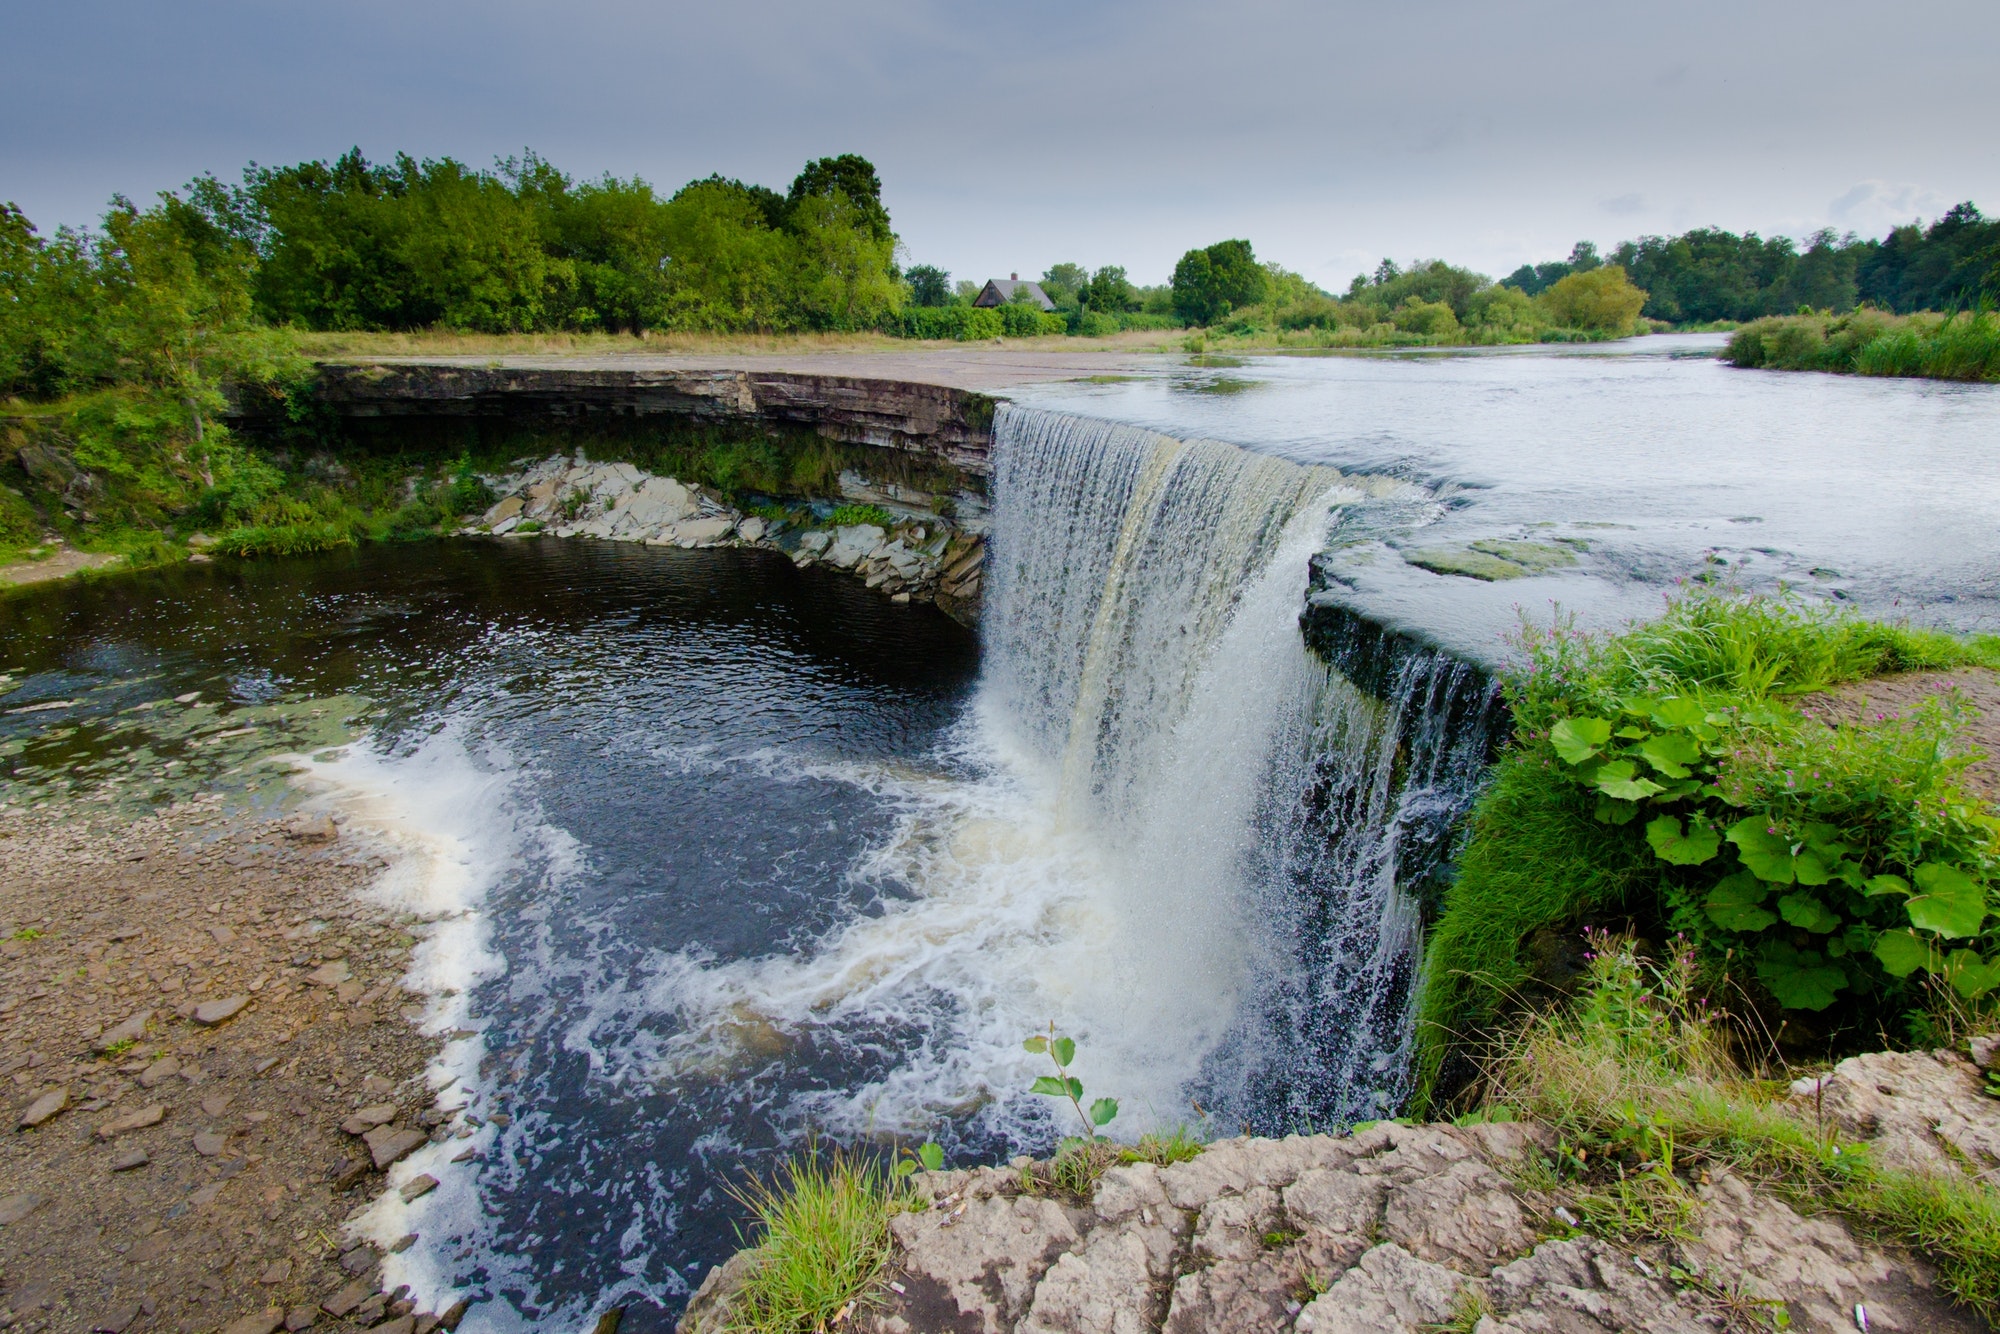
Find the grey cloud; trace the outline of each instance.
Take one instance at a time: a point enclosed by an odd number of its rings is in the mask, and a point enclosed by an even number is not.
[[[0,190],[43,224],[91,221],[114,189],[140,197],[205,171],[336,154],[354,143],[378,158],[399,149],[480,163],[531,145],[574,174],[639,174],[666,188],[714,171],[782,186],[809,156],[855,150],[875,160],[911,255],[973,278],[1065,260],[1126,264],[1139,279],[1163,279],[1182,249],[1233,234],[1323,282],[1344,285],[1352,267],[1320,256],[1445,255],[1493,272],[1564,253],[1581,234],[1602,242],[1694,221],[1770,230],[1777,222],[1848,223],[1828,203],[1861,181],[1915,181],[1913,198],[2000,200],[2000,152],[1986,127],[1986,72],[2000,61],[2000,9],[1983,0],[1916,0],[1889,26],[1871,1],[1833,0],[1812,9],[1693,0],[1672,10],[1553,1],[1412,0],[1399,6],[1283,0],[980,4],[927,0],[740,0],[732,4],[440,0],[281,6],[244,0],[72,0],[64,5],[0,0],[8,41],[0,52]],[[1831,134],[1815,108],[1830,76],[1867,69],[1872,110]],[[1605,175],[1641,189],[1605,200]],[[1671,99],[1636,92],[1671,85]]]

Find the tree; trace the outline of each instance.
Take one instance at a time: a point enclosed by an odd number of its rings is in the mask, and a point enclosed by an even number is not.
[[[855,154],[845,154],[837,157],[821,158],[808,163],[793,181],[786,199],[788,216],[795,220],[804,201],[811,199],[829,199],[837,194],[845,196],[875,241],[893,244],[894,238],[888,213],[881,201],[881,184],[875,168],[867,159]]]
[[[941,269],[930,265],[916,265],[906,270],[904,277],[910,288],[910,303],[919,307],[942,307],[954,304],[949,274]]]
[[[796,239],[793,291],[794,310],[800,323],[809,328],[849,330],[873,327],[900,308],[902,289],[893,268],[894,236],[881,237],[874,231],[869,212],[841,191],[829,195],[810,195],[801,200],[791,215],[791,229]]]
[[[1621,334],[1632,327],[1647,299],[1647,293],[1631,284],[1622,266],[1602,265],[1584,272],[1570,274],[1559,281],[1539,298],[1553,323],[1559,327]]]
[[[1075,308],[1081,304],[1081,292],[1087,287],[1089,279],[1088,271],[1081,265],[1066,262],[1053,265],[1044,272],[1040,284],[1044,292],[1058,308]]]
[[[1138,303],[1138,295],[1122,266],[1105,266],[1097,269],[1081,295],[1091,309],[1103,312],[1123,312],[1135,309]]]
[[[1174,311],[1189,324],[1207,326],[1233,310],[1265,299],[1269,279],[1247,240],[1233,239],[1186,253],[1177,265],[1172,279]]]

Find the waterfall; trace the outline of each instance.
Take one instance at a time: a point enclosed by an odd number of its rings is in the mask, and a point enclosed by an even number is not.
[[[1207,441],[1008,405],[996,417],[992,569],[986,616],[985,711],[1055,783],[1057,823],[1089,834],[1113,863],[1125,918],[1123,973],[1169,970],[1147,988],[1203,997],[1200,1014],[1173,1007],[1201,1061],[1182,1092],[1229,1120],[1271,1132],[1390,1114],[1404,1092],[1421,902],[1448,864],[1451,833],[1475,796],[1487,753],[1494,692],[1478,673],[1441,654],[1323,617],[1311,650],[1298,622],[1312,555],[1384,485]]]

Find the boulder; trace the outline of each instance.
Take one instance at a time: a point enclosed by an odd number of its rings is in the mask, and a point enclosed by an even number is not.
[[[689,520],[676,525],[674,531],[678,544],[683,547],[691,547],[716,543],[726,538],[735,529],[734,521],[726,517],[714,517]]]
[[[526,502],[522,496],[509,496],[495,503],[483,516],[483,522],[490,527],[509,520],[518,521],[526,506]]]
[[[824,557],[830,563],[844,569],[852,569],[880,548],[886,535],[883,529],[873,524],[846,525],[837,529]]]

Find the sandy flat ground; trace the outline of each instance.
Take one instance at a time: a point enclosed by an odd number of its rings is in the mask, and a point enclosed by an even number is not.
[[[492,368],[650,371],[729,370],[799,373],[932,384],[993,393],[1022,385],[1113,375],[1147,376],[1163,374],[1185,362],[1181,355],[1130,350],[1072,351],[1025,346],[956,346],[947,348],[811,351],[767,353],[548,352],[544,353],[350,355],[329,360],[412,365],[445,365]]]

